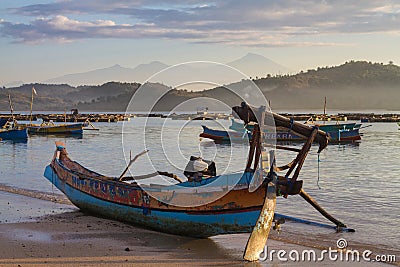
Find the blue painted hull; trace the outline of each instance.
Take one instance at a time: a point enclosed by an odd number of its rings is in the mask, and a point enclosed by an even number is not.
[[[0,139],[3,140],[27,140],[28,136],[26,127],[25,129],[20,129],[2,130],[0,132]]]
[[[182,210],[170,211],[152,208],[150,213],[145,207],[123,204],[105,200],[81,191],[71,186],[62,179],[59,178],[57,174],[50,165],[45,168],[44,176],[67,196],[71,201],[75,205],[83,211],[99,216],[110,218],[130,223],[163,232],[180,235],[196,237],[205,237],[222,234],[251,232],[260,212],[261,206],[256,207],[252,209],[227,212],[191,212]]]
[[[8,119],[4,118],[0,118],[0,129],[2,127],[7,123]]]
[[[218,130],[211,129],[203,125],[203,133],[200,134],[200,137],[209,138],[215,141],[224,142],[237,142],[251,140],[252,136],[250,132],[247,133],[241,132]],[[326,133],[329,135],[331,143],[346,142],[351,142],[361,140],[361,137],[359,133],[359,128],[356,128],[352,130],[340,130],[328,132]],[[290,132],[281,132],[271,133],[265,132],[267,133],[263,133],[266,139],[274,139],[277,141],[284,141],[295,142],[304,141],[305,139]]]
[[[331,138],[331,142],[336,142],[351,141],[349,142],[361,140],[361,137],[359,133],[359,128],[356,128],[352,130],[342,130],[327,132],[328,133],[330,138]]]
[[[201,126],[203,127],[203,133],[200,134],[200,137],[209,138],[215,141],[228,142],[234,142],[247,141],[252,138],[252,134],[250,132],[244,133],[246,132],[238,132],[232,131],[216,130],[209,128],[205,126]],[[304,139],[292,133],[288,132],[277,132],[273,133],[262,133],[266,139],[275,139],[278,141],[303,141]]]

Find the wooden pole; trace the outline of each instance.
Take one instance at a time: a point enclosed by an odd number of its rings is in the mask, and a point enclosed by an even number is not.
[[[326,122],[326,109],[327,99],[325,95],[324,104],[324,125]]]
[[[294,174],[291,180],[293,183],[296,181],[301,169],[309,151],[314,140],[316,136],[318,129],[316,128],[315,127],[311,135],[307,141],[304,146],[304,151],[301,152],[302,154],[298,163]]]
[[[130,159],[130,161],[125,169],[119,177],[118,181],[122,181],[123,176],[124,176],[129,169],[132,164],[141,156],[147,153],[150,150],[145,150],[135,156],[131,161]]]
[[[243,257],[246,261],[255,261],[259,259],[260,255],[263,251],[267,241],[274,217],[276,205],[277,176],[275,171],[275,158],[274,151],[270,151],[270,157],[272,164],[270,174],[270,178],[272,179],[268,184],[265,197],[263,206],[258,219],[248,240]]]
[[[286,177],[290,177],[289,176],[296,166],[302,161],[301,165],[302,165],[313,142],[318,131],[316,128],[311,132],[311,135],[301,149],[293,162],[293,163],[290,168],[286,174]],[[299,169],[298,173],[300,171]]]
[[[13,109],[11,98],[10,94],[8,94],[9,102],[10,110],[12,118],[13,124],[15,121],[15,119]]]
[[[30,126],[32,122],[32,116],[33,106],[34,94],[34,90],[33,86],[31,92],[31,96],[30,111],[30,124],[29,122]]]
[[[261,131],[259,126],[257,125],[255,125],[257,135],[256,137],[255,144],[256,148],[254,158],[254,163],[253,168],[255,171],[258,167],[259,162],[261,154],[262,147],[261,144]]]
[[[258,138],[256,141],[256,156],[255,161],[259,169],[260,170],[255,170],[260,173],[262,178],[266,177],[267,171],[270,179],[267,186],[265,200],[264,198],[264,203],[257,221],[247,242],[243,258],[248,261],[255,261],[259,259],[260,255],[263,251],[266,244],[273,221],[276,207],[276,197],[278,177],[276,171],[275,151],[271,149],[269,157],[270,159],[270,166],[264,166],[266,163],[266,158],[261,158],[261,163],[259,166],[258,163],[261,157],[267,157],[266,153],[263,148],[263,140],[261,131],[264,127],[264,123],[265,109],[260,109],[262,119],[255,128],[257,128]]]
[[[314,199],[302,189],[301,188],[300,195],[303,199],[304,199],[310,204],[319,212],[326,218],[332,222],[338,227],[348,228],[347,227],[347,226],[343,223],[332,216],[315,201],[317,200]]]
[[[257,131],[255,126],[252,131],[252,137],[250,141],[250,145],[247,162],[245,171],[247,172],[251,171],[251,167],[252,161],[253,163],[254,153],[255,147],[257,143],[256,141],[258,132]]]

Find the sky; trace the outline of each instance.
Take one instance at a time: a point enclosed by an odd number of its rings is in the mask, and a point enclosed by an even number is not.
[[[169,65],[196,60],[202,60],[226,63],[239,58],[250,52],[262,55],[297,72],[319,67],[340,65],[349,60],[362,60],[386,63],[391,61],[400,66],[400,1],[377,0],[261,0],[247,1],[237,0],[211,1],[173,0],[169,1],[149,0],[130,1],[126,0],[52,0],[0,0],[0,86],[16,81],[37,82],[67,74],[83,72],[119,64],[126,67],[134,67],[139,64],[160,61]],[[252,70],[248,70],[247,74],[251,75]]]

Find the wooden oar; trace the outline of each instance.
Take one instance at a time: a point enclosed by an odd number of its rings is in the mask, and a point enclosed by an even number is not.
[[[147,153],[150,150],[145,150],[135,156],[134,158],[130,160],[130,161],[125,169],[119,177],[118,181],[122,181],[123,176],[124,176],[129,169],[132,164],[141,156]]]
[[[271,170],[269,175],[272,180],[268,183],[266,195],[263,206],[258,219],[248,240],[245,250],[243,258],[248,261],[254,261],[258,260],[260,255],[264,250],[272,224],[274,218],[274,214],[276,206],[277,176],[275,172],[275,158],[274,151],[270,151],[270,157],[272,164]]]

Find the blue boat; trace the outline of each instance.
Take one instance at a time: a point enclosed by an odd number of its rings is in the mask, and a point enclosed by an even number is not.
[[[240,132],[220,130],[212,129],[206,126],[202,125],[203,131],[199,136],[203,138],[208,138],[213,140],[217,142],[246,142],[251,140],[252,136],[251,132],[247,131]],[[284,141],[303,141],[306,139],[297,135],[291,131],[282,131],[278,132],[264,132],[263,134],[264,138],[269,140]]]
[[[259,236],[257,225],[269,231],[262,231],[264,243],[249,240],[247,248],[255,245],[263,248],[274,218],[276,201],[276,196],[286,196],[299,194],[310,203],[338,227],[345,227],[344,224],[330,216],[307,195],[302,188],[303,182],[297,178],[313,141],[317,140],[320,152],[327,146],[328,140],[327,134],[315,128],[311,128],[274,114],[275,123],[287,128],[302,136],[309,136],[302,149],[290,148],[285,149],[298,153],[295,161],[289,162],[286,166],[276,167],[275,162],[275,153],[272,151],[268,154],[272,164],[266,164],[266,152],[261,141],[262,138],[259,131],[254,135],[259,141],[251,143],[246,168],[241,172],[217,175],[215,163],[192,156],[185,169],[186,182],[175,174],[159,171],[141,176],[124,176],[132,163],[148,151],[144,151],[133,158],[119,177],[109,177],[90,170],[69,158],[65,144],[56,141],[56,149],[52,161],[45,169],[44,176],[70,199],[72,203],[84,212],[130,223],[163,232],[194,237],[206,237],[223,234],[251,232]],[[155,178],[165,179],[167,176],[179,182],[167,184],[138,184],[139,179]],[[247,260],[255,260],[258,256],[249,258],[247,254],[243,257]],[[288,169],[286,176],[277,174]],[[262,251],[255,250],[256,255]],[[261,112],[266,112],[260,107]]]
[[[203,125],[203,133],[200,134],[200,137],[209,138],[219,142],[235,142],[249,140],[252,138],[250,133],[254,127],[254,125],[248,125],[245,127],[243,123],[235,121],[233,118],[230,128],[235,131],[228,131],[211,129]],[[329,135],[330,139],[330,143],[349,142],[353,142],[361,140],[361,137],[359,132],[361,124],[352,123],[340,124],[318,125],[314,125],[309,123],[304,125],[306,125],[310,127],[315,126]],[[277,141],[298,142],[307,139],[297,135],[290,131],[277,127],[275,133],[269,132],[263,132],[267,139],[274,139]]]
[[[27,129],[25,128],[15,127],[17,128],[5,129],[1,129],[0,132],[0,140],[27,140],[28,136]]]

